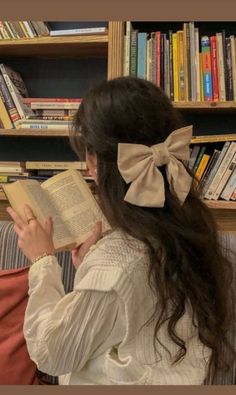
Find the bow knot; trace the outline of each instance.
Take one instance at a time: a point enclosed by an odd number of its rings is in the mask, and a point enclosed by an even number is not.
[[[165,144],[166,143],[161,143],[150,147],[152,152],[154,164],[158,167],[165,165],[169,163],[170,159],[169,153]]]
[[[165,165],[165,169],[170,191],[176,195],[182,204],[184,202],[190,190],[192,182],[192,178],[189,174],[181,161],[189,159],[190,154],[189,149],[189,145],[191,141],[192,133],[192,126],[188,126],[183,128],[173,131],[164,142],[149,147],[141,144],[128,144],[122,143],[118,144],[118,168],[122,177],[126,183],[130,183],[130,185],[124,199],[126,201],[141,207],[163,207],[165,202],[165,189],[163,177],[158,167]]]

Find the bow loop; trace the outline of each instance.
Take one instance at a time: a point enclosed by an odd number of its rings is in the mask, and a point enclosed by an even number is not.
[[[170,191],[176,195],[182,204],[184,202],[190,190],[192,182],[192,178],[188,173],[181,160],[188,160],[190,155],[189,150],[189,145],[191,141],[192,133],[192,126],[188,126],[183,128],[173,131],[164,142],[149,147],[141,144],[118,144],[118,169],[125,182],[130,184],[129,188],[125,196],[124,200],[141,207],[163,207],[165,202],[165,189],[163,177],[158,167],[165,165],[167,178],[169,185]]]

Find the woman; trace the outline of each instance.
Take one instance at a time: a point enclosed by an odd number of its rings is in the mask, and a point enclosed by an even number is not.
[[[210,213],[193,188],[193,180],[183,163],[189,159],[189,145],[192,133],[191,126],[183,127],[183,122],[169,100],[160,89],[147,81],[126,77],[102,83],[90,90],[83,100],[75,119],[75,129],[70,139],[77,154],[85,146],[88,166],[96,181],[102,209],[114,230],[101,238],[100,224],[96,225],[93,235],[86,243],[73,252],[74,263],[78,268],[75,279],[73,292],[65,296],[52,240],[52,221],[48,218],[44,228],[39,225],[30,208],[26,207],[27,223],[9,207],[8,211],[15,222],[15,229],[19,237],[19,246],[33,263],[29,275],[29,300],[25,317],[24,332],[30,356],[40,370],[53,375],[60,375],[60,384],[202,384],[208,373],[213,374],[221,366],[227,366],[221,357],[221,345],[227,345],[226,332],[231,318],[229,285],[231,275],[229,262],[223,257],[218,244],[216,227]]]

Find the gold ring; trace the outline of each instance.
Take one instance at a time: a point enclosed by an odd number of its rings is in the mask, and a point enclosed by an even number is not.
[[[37,216],[32,216],[27,219],[28,224],[30,224],[30,221],[38,219],[35,217]]]

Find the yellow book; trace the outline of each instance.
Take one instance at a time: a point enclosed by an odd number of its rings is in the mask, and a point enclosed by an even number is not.
[[[187,42],[189,34],[188,23],[184,23],[183,29],[184,34],[183,35],[183,48],[184,54],[183,52],[184,67],[185,85],[185,96],[184,100],[186,101],[190,101],[189,96],[188,84],[189,80],[188,69],[188,61],[187,46]]]
[[[23,33],[26,38],[30,38],[30,37],[22,21],[19,21],[19,24],[21,29]]]
[[[6,175],[0,175],[0,183],[6,183],[8,180],[8,176]]]
[[[199,182],[201,180],[203,173],[207,165],[210,158],[210,155],[204,154],[201,161],[195,174],[195,176]]]
[[[5,106],[3,101],[1,97],[0,98],[0,118],[3,125],[5,129],[12,129],[13,127],[11,120]]]
[[[177,33],[173,33],[172,39],[173,43],[173,70],[174,88],[174,101],[177,102],[178,102],[179,98],[178,79],[178,58],[177,39]]]

